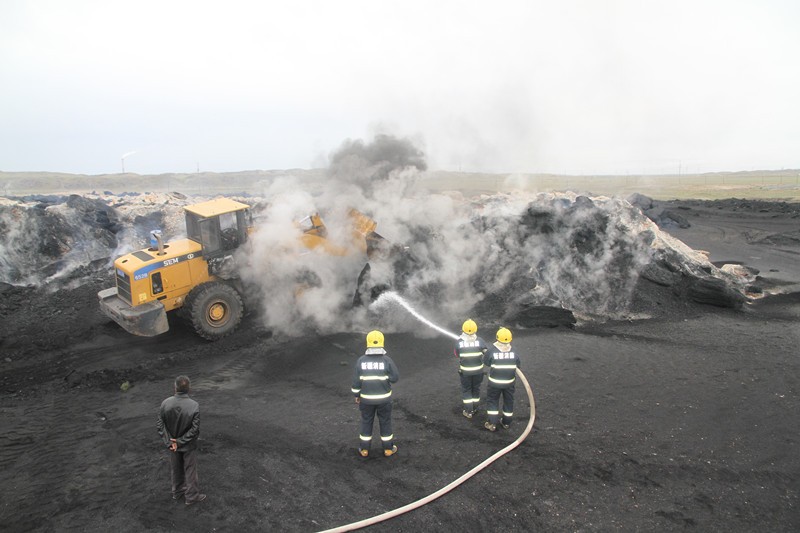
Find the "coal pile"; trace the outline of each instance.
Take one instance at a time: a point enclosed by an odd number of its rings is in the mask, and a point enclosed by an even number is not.
[[[168,194],[84,195],[52,195],[0,199],[0,282],[16,285],[51,286],[57,287],[67,282],[80,283],[82,279],[94,272],[108,269],[117,255],[146,246],[150,230],[165,228],[173,237],[181,234],[183,222],[182,206],[186,203],[187,197],[176,193]]]
[[[682,206],[672,208],[639,193],[636,193],[627,198],[630,203],[641,210],[646,216],[662,228],[678,227],[683,228],[689,227],[690,223],[685,215],[680,211],[686,207]]]
[[[660,287],[677,300],[737,309],[746,301],[745,288],[749,281],[735,271],[711,264],[706,257],[670,236],[639,207],[621,199],[560,193],[531,195],[498,194],[447,204],[451,212],[446,220],[425,220],[409,209],[405,217],[386,208],[374,214],[379,223],[402,228],[402,244],[414,261],[404,263],[412,271],[402,273],[404,293],[441,316],[470,313],[522,327],[572,325],[579,319],[618,318],[646,315],[655,310],[642,309],[641,295]],[[176,194],[127,194],[3,199],[0,203],[0,247],[2,251],[0,282],[17,286],[45,287],[52,292],[67,283],[71,288],[104,276],[112,283],[111,267],[116,256],[146,246],[150,230],[161,229],[167,240],[184,236],[182,206],[207,199]],[[335,280],[329,271],[314,272],[333,291],[342,292],[348,280]],[[314,311],[320,330],[327,328],[318,305]],[[247,199],[262,211],[272,205],[259,199]],[[352,291],[341,299],[352,303]],[[340,328],[354,326],[337,319]],[[262,291],[268,295],[275,287],[265,286]],[[255,252],[275,256],[274,250]]]
[[[32,198],[27,202],[6,201],[0,204],[0,247],[2,251],[0,262],[0,280],[8,283],[37,285],[56,276],[71,274],[72,270],[90,265],[109,256],[109,252],[117,247],[116,233],[120,230],[114,209],[98,199],[91,199],[76,195],[72,195],[65,198],[55,197]]]

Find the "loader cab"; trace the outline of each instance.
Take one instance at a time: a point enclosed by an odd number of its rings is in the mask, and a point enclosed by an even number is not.
[[[314,213],[301,219],[297,224],[301,231],[306,234],[316,235],[323,238],[327,237],[327,229],[321,217],[318,213]]]
[[[225,198],[217,199],[185,207],[186,226],[188,238],[202,245],[204,257],[209,260],[231,254],[234,250],[247,241],[248,235],[248,228],[252,226],[252,217],[249,205]]]

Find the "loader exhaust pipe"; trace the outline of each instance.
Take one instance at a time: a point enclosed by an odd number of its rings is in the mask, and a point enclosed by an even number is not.
[[[160,230],[152,230],[150,242],[151,246],[151,251],[157,250],[157,255],[165,255],[164,246],[162,235]]]

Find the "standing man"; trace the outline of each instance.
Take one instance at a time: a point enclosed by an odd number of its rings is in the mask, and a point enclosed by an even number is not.
[[[174,384],[175,394],[162,402],[159,413],[157,428],[164,445],[168,447],[171,467],[172,497],[176,500],[184,496],[186,506],[206,500],[206,494],[200,494],[197,470],[197,441],[199,434],[199,404],[188,396],[190,389],[190,380],[187,376],[181,375],[176,378]]]
[[[461,394],[463,407],[462,415],[470,420],[477,411],[480,398],[480,388],[483,380],[484,356],[488,349],[484,340],[477,336],[477,324],[471,319],[467,319],[462,326],[462,334],[457,338],[454,353],[459,360],[459,371],[461,386]]]
[[[496,341],[488,351],[486,357],[486,363],[489,367],[489,372],[487,390],[487,409],[488,421],[484,424],[485,428],[492,432],[496,431],[498,420],[504,429],[508,429],[512,421],[513,413],[516,372],[520,365],[520,360],[511,347],[512,334],[507,328],[501,327],[496,333]],[[502,419],[500,415],[500,399],[502,395]]]
[[[375,414],[378,416],[383,452],[386,457],[394,455],[398,449],[393,443],[392,420],[391,384],[398,381],[399,375],[396,365],[384,349],[384,336],[380,331],[372,330],[366,337],[367,350],[358,360],[354,370],[352,390],[361,413],[360,438],[358,450],[361,457],[368,457],[372,436]]]

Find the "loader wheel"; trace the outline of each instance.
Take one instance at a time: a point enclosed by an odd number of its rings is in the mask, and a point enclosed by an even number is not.
[[[214,341],[222,338],[230,334],[239,326],[243,313],[243,304],[240,294],[231,286],[222,282],[210,282],[199,286],[192,290],[188,298],[189,318],[197,334],[206,339]]]

